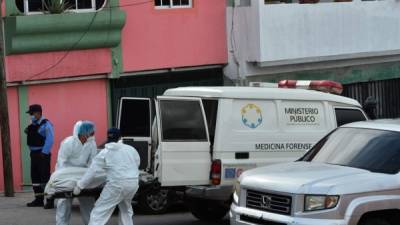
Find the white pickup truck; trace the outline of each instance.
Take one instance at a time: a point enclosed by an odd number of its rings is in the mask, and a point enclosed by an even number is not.
[[[319,141],[306,155],[296,162],[274,165],[247,171],[242,174],[235,187],[234,202],[231,207],[230,217],[232,225],[249,225],[258,224],[281,225],[400,225],[400,120],[388,120],[372,122],[358,122],[342,126]]]
[[[281,88],[239,87],[188,87],[167,90],[163,95],[153,99],[125,97],[121,99],[117,123],[123,136],[124,142],[133,145],[141,154],[142,184],[139,193],[139,202],[142,206],[155,212],[164,210],[168,200],[168,189],[183,191],[191,211],[197,218],[206,220],[223,218],[229,210],[234,182],[242,172],[248,169],[271,164],[297,160],[320,139],[341,124],[368,119],[358,102],[352,99],[319,91]],[[331,82],[327,82],[328,86],[320,82],[324,90],[329,89]],[[161,185],[164,189],[157,189]]]

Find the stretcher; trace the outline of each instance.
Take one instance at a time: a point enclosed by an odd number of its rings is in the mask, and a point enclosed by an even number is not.
[[[73,191],[67,191],[57,192],[47,197],[51,199],[63,198],[67,198],[82,197],[97,197],[101,194],[102,188],[103,187],[98,187],[96,188],[90,189],[86,189],[82,190],[80,194],[77,196],[73,194]]]
[[[91,184],[85,189],[77,196],[73,194],[73,190],[75,186],[77,181],[82,178],[84,174],[87,170],[87,168],[75,167],[66,167],[68,168],[58,169],[52,174],[50,179],[45,188],[45,195],[47,199],[72,198],[84,196],[97,198],[100,194],[105,184],[106,180],[106,174],[97,174],[94,178]],[[139,189],[134,198],[132,202],[135,206],[137,203],[141,193],[146,193],[150,191],[157,191],[160,187],[159,183],[152,176],[145,172],[141,171],[139,183]]]

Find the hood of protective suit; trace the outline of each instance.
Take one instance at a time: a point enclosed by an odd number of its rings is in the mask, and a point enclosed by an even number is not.
[[[82,122],[83,121],[77,121],[74,126],[73,129],[73,136],[78,137],[79,127],[81,126]]]
[[[105,146],[106,149],[113,151],[118,151],[118,150],[123,148],[125,146],[120,142],[116,143],[114,142],[110,142],[112,143],[107,143]]]

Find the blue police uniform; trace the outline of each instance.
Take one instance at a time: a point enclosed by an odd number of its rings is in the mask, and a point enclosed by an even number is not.
[[[35,199],[33,202],[26,204],[29,206],[44,206],[44,188],[50,177],[51,153],[51,149],[54,142],[54,132],[52,124],[48,120],[42,117],[38,120],[32,119],[32,123],[25,129],[27,136],[27,143],[29,147],[30,151],[31,163],[31,178],[32,182],[33,190],[35,194]]]

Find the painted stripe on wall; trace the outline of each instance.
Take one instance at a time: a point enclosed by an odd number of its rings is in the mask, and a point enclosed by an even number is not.
[[[122,51],[121,42],[119,45],[113,48],[111,48],[111,62],[112,68],[111,77],[114,78],[119,78],[120,74],[123,73],[123,66]],[[119,0],[110,0],[109,2],[110,8],[114,7],[119,5]],[[112,18],[112,14],[110,12],[110,19]]]
[[[19,110],[20,132],[20,143],[21,157],[22,167],[23,185],[30,185],[31,183],[30,172],[30,158],[29,151],[28,147],[26,143],[27,139],[25,132],[24,134],[24,129],[30,124],[29,118],[26,113],[25,113],[28,107],[28,87],[26,86],[19,86],[18,89]]]
[[[112,110],[112,98],[111,87],[110,80],[107,80],[107,98],[107,114],[108,126],[110,129],[113,125],[113,124],[112,117],[113,119]]]
[[[122,51],[121,44],[118,45],[118,46],[111,49],[112,70],[111,74],[111,78],[119,78],[121,73],[123,73],[123,66]]]

